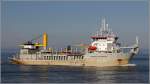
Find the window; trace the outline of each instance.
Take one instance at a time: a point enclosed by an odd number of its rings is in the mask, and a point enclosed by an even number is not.
[[[64,57],[63,55],[64,59],[65,61],[66,59],[65,55]]]
[[[55,60],[55,56],[54,55],[53,60]]]
[[[82,56],[82,60],[84,57],[85,56]]]
[[[57,60],[61,60],[61,56],[58,56],[59,59]]]
[[[44,59],[45,61],[45,57],[44,55]]]
[[[79,60],[81,56],[78,56],[78,58]]]
[[[47,56],[47,61],[49,58],[49,56]]]
[[[63,60],[63,56],[61,56],[61,60]]]
[[[51,60],[53,60],[53,56],[51,56]]]
[[[57,60],[57,56],[55,56],[55,60]]]
[[[94,46],[97,46],[98,43],[95,43]]]
[[[73,56],[75,61],[76,57],[76,56]]]
[[[49,56],[49,60],[51,60],[51,56]]]

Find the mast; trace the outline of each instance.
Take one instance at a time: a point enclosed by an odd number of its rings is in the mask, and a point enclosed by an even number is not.
[[[100,39],[104,39],[108,37],[108,36],[111,37],[115,37],[116,35],[115,36],[109,27],[109,25],[106,20],[105,17],[103,17],[100,24],[100,29],[96,32],[94,36],[91,36],[91,38],[95,40],[98,39],[96,40]]]
[[[101,27],[102,31],[105,31],[106,29],[106,21],[104,17],[102,20]]]

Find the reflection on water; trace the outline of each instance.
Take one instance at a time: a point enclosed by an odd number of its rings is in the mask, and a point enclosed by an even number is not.
[[[130,82],[146,82],[141,79],[142,76],[141,71],[139,72],[136,66],[128,67],[92,67],[77,67],[59,66],[34,66],[16,65],[10,65],[12,66],[16,66],[16,68],[9,70],[3,71],[2,75],[6,76],[5,80],[2,81],[5,82],[13,82],[15,79],[15,82],[24,82],[33,83],[31,82],[37,83],[42,82],[47,83],[51,82],[54,83],[58,83],[62,82],[67,83],[65,82],[72,83],[88,83],[93,82],[102,83],[106,82],[110,83]],[[11,75],[12,76],[13,74],[13,79],[12,79]],[[17,70],[19,71],[16,71]],[[6,74],[3,74],[4,73]]]

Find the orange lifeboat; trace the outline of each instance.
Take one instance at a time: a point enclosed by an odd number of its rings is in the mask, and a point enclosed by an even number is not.
[[[95,46],[89,46],[88,50],[96,50],[98,48]]]

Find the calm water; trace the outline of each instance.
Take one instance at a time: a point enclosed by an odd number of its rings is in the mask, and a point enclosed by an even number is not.
[[[133,63],[137,65],[138,66],[119,67],[105,67],[101,68],[89,67],[75,67],[57,66],[36,66],[14,65],[9,63],[7,57],[12,55],[14,53],[3,53],[1,54],[2,58],[1,65],[1,79],[3,83],[107,83],[147,83],[149,79],[149,63],[148,55],[149,57],[148,51],[141,51],[134,59],[132,62]]]

